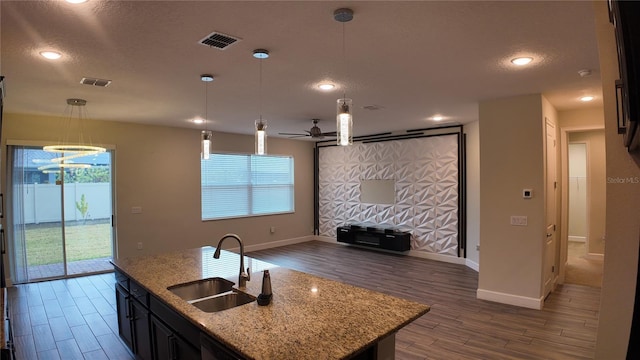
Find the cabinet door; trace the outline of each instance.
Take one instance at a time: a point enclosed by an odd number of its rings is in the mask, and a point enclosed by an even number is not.
[[[133,300],[131,302],[131,317],[133,328],[133,340],[136,357],[143,360],[153,360],[152,356],[150,336],[150,320],[149,311],[141,304],[137,301]]]
[[[133,338],[131,318],[130,300],[130,296],[128,292],[123,288],[119,285],[116,285],[117,314],[118,318],[118,326],[119,334],[122,339],[131,351],[135,353],[135,350],[133,346]]]
[[[154,358],[156,360],[200,360],[200,352],[178,336],[168,327],[152,314],[151,319],[151,340]]]

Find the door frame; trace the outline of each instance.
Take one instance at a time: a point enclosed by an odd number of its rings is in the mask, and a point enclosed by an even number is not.
[[[106,148],[111,154],[111,208],[112,214],[111,218],[112,258],[116,260],[118,247],[116,225],[116,174],[115,170],[116,166],[116,146],[112,144],[95,144]],[[5,211],[4,216],[0,220],[2,227],[5,231],[6,250],[7,256],[4,260],[6,261],[10,269],[9,276],[7,280],[7,286],[12,286],[12,267],[11,262],[15,260],[10,255],[13,251],[13,239],[11,239],[12,233],[9,229],[12,215],[9,211]],[[8,150],[9,146],[36,147],[36,148],[51,144],[52,141],[41,141],[25,140],[7,139],[3,146],[4,154],[9,154]],[[8,201],[14,196],[10,187],[10,181],[3,181],[0,185],[0,192],[5,195],[5,210],[11,205]],[[8,179],[11,170],[5,165],[1,170],[0,176],[4,179]],[[66,269],[65,263],[65,275],[61,278],[68,278],[88,275],[87,273],[68,275]],[[51,278],[37,280],[53,280]],[[12,161],[7,161],[8,165]]]
[[[560,222],[561,220],[560,233],[560,257],[558,263],[559,270],[558,277],[558,284],[565,284],[566,267],[568,256],[568,183],[569,179],[568,168],[568,133],[575,132],[582,132],[596,130],[605,130],[604,125],[588,125],[586,126],[561,126],[560,130],[561,174],[560,179],[561,185],[560,187],[561,191]],[[589,214],[590,209],[586,210]]]
[[[559,127],[557,123],[545,116],[544,119],[544,139],[543,143],[544,151],[544,232],[545,236],[543,241],[542,278],[542,291],[544,299],[548,296],[558,283],[558,249],[558,214],[559,210],[558,195],[558,141],[557,136]],[[550,170],[549,161],[552,157],[554,163],[550,166],[554,173],[554,180],[551,187],[549,181],[549,168]],[[549,133],[553,134],[553,151],[549,152]],[[549,200],[549,191],[553,191],[552,204]],[[549,212],[553,210],[553,220],[549,221]],[[550,271],[550,279],[546,274]],[[553,129],[549,131],[550,126]]]

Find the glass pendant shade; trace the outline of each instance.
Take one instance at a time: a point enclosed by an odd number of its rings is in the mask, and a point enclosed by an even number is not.
[[[336,127],[337,131],[336,135],[337,139],[337,145],[342,146],[348,146],[353,144],[353,140],[352,129],[353,125],[352,110],[352,99],[345,98],[337,99],[337,122]]]
[[[259,119],[261,120],[256,120],[255,125],[256,132],[255,133],[255,154],[260,155],[265,155],[267,152],[267,136],[266,132],[267,124],[265,120]]]
[[[203,130],[201,134],[201,158],[205,160],[208,160],[210,156],[211,151],[212,137],[212,131]]]

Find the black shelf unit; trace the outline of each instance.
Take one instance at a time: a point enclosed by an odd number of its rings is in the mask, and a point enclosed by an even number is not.
[[[392,229],[381,229],[370,227],[363,227],[351,225],[349,226],[342,226],[337,228],[337,241],[339,242],[376,248],[381,249],[401,252],[410,250],[410,245],[411,233],[399,231]]]

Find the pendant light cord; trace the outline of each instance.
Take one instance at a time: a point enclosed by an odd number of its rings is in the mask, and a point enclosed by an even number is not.
[[[208,131],[208,83],[210,82],[205,82],[205,116],[204,120],[205,124],[205,131]]]
[[[259,117],[261,124],[262,122],[262,66],[263,60],[261,57],[259,60]]]
[[[348,69],[346,57],[346,38],[345,34],[346,30],[346,23],[342,22],[343,29],[342,30],[342,47],[343,63],[345,75],[345,79],[348,75]],[[343,99],[346,98],[346,84],[343,88]]]

